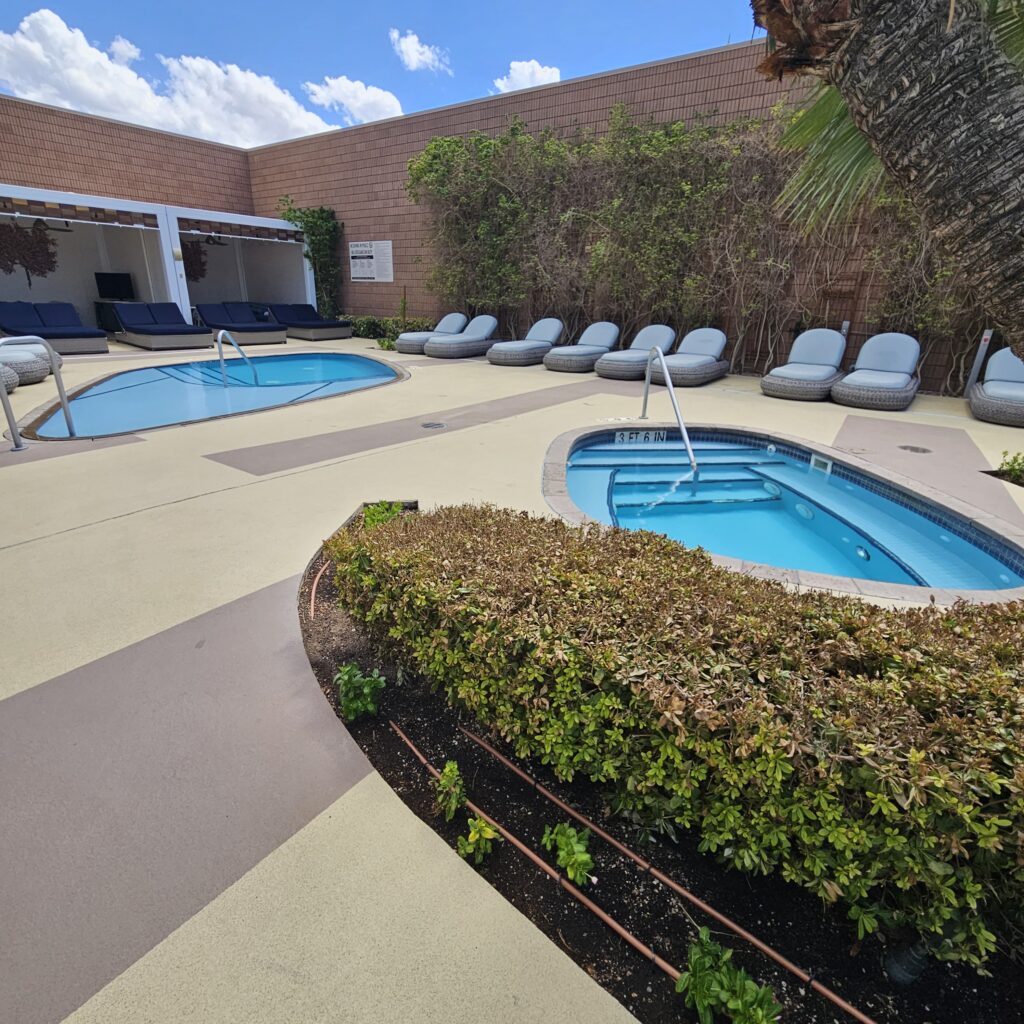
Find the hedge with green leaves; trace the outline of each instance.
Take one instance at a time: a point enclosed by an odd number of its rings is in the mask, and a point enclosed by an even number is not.
[[[424,331],[432,329],[436,321],[413,317],[381,317],[365,315],[353,315],[348,317],[352,323],[354,336],[378,341],[378,346],[383,349],[392,349],[399,334],[411,331]]]
[[[487,507],[457,507],[342,532],[330,541],[342,605],[397,662],[419,674],[502,735],[520,755],[539,758],[565,780],[581,774],[609,789],[614,808],[647,825],[698,829],[703,849],[742,871],[779,873],[831,902],[844,903],[860,934],[913,928],[938,956],[981,964],[997,945],[1020,948],[1024,886],[1024,607],[1016,605],[894,611],[820,593],[794,594],[773,583],[715,568],[706,555],[649,533],[582,527]]]

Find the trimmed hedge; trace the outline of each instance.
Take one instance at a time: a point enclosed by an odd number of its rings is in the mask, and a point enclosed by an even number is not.
[[[376,340],[381,349],[393,349],[398,335],[405,332],[431,330],[435,325],[435,321],[423,318],[407,317],[383,317],[360,315],[346,317],[352,321],[353,336]]]
[[[342,604],[400,664],[418,673],[507,739],[521,756],[538,757],[565,780],[579,773],[609,789],[614,808],[647,825],[698,829],[702,848],[741,870],[781,875],[846,908],[861,935],[912,927],[938,956],[981,964],[997,945],[1020,948],[1024,886],[1024,667],[1024,606],[1014,605],[897,611],[819,593],[793,594],[779,585],[716,568],[705,555],[653,534],[566,524],[488,507],[456,507],[341,532],[329,541]]]

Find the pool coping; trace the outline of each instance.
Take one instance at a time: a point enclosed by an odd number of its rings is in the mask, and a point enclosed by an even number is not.
[[[260,408],[147,427],[139,427],[131,430],[97,435],[77,434],[72,437],[42,437],[36,431],[54,413],[60,409],[60,401],[48,401],[32,409],[19,420],[19,430],[25,439],[41,442],[60,442],[93,441],[133,436],[231,418],[247,416],[342,397],[396,384],[411,379],[411,372],[404,366],[373,355],[345,352],[304,350],[292,353],[279,351],[248,355],[249,359],[255,361],[265,358],[317,354],[354,356],[380,364],[394,372],[395,378],[346,392]],[[139,369],[178,365],[174,362],[148,364],[103,374],[77,386],[67,393],[69,403],[90,389],[115,377]],[[219,359],[215,356],[209,360],[188,360],[189,363],[207,361],[219,364]],[[224,360],[227,363],[240,361],[236,358]],[[184,354],[190,350],[181,350]]]
[[[878,602],[894,602],[950,606],[960,601],[974,604],[1007,603],[1024,599],[1024,586],[997,590],[971,590],[888,583],[772,566],[707,552],[713,564],[744,574],[778,582],[795,589],[825,590],[842,596],[854,596]],[[961,517],[981,532],[1024,555],[1024,530],[1002,518],[921,482],[891,471],[840,449],[792,435],[754,428],[720,424],[697,423],[688,425],[690,429],[762,437],[768,442],[803,448],[863,474],[883,484],[898,488],[949,513]],[[582,427],[562,433],[548,447],[543,464],[542,491],[548,506],[563,519],[574,524],[600,524],[581,510],[569,497],[566,474],[568,458],[585,440],[614,433],[616,429],[662,430],[679,434],[676,423],[631,421],[620,426]]]

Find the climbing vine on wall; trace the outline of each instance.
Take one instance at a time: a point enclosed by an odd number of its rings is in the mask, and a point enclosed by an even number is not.
[[[10,276],[19,266],[25,273],[28,286],[31,287],[33,277],[45,277],[56,269],[58,264],[56,239],[51,235],[43,221],[37,221],[30,227],[24,228],[11,220],[0,220],[0,271]]]
[[[340,280],[341,276],[340,249],[343,225],[337,220],[334,210],[328,207],[297,207],[290,196],[282,196],[278,202],[282,218],[293,224],[303,232],[306,254],[313,270],[318,310],[325,317],[332,318],[338,314],[340,307]]]
[[[712,323],[728,331],[733,370],[760,371],[786,355],[795,330],[852,320],[865,289],[871,294],[864,318],[918,334],[925,350],[957,359],[973,315],[964,290],[955,288],[955,269],[932,248],[922,253],[920,217],[903,201],[896,218],[881,197],[865,223],[799,230],[785,220],[777,200],[793,169],[793,155],[777,144],[793,114],[781,108],[762,119],[743,119],[722,125],[698,118],[686,123],[635,122],[620,105],[611,111],[607,133],[535,131],[514,117],[502,133],[433,138],[408,166],[407,194],[426,211],[432,252],[430,286],[449,306],[500,315],[505,330],[517,331],[541,316],[560,316],[574,337],[585,323],[605,319],[618,323],[625,338],[646,323],[663,321],[681,330]],[[956,391],[959,377],[951,372],[945,387]]]

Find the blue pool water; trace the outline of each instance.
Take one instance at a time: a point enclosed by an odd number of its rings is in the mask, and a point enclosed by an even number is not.
[[[715,434],[707,438],[695,433],[692,440],[699,467],[694,478],[681,441],[673,439],[639,442],[607,435],[587,441],[571,454],[567,469],[568,492],[576,505],[596,520],[626,528],[656,531],[687,545],[734,558],[780,567],[886,582],[954,589],[999,589],[1024,586],[1024,558],[1015,548],[995,544],[963,519],[838,464],[812,467],[809,451],[774,445],[754,435]]]
[[[121,372],[85,390],[71,399],[71,412],[78,437],[104,436],[289,405],[340,394],[394,380],[398,373],[380,362],[356,355],[329,353],[302,353],[257,357],[250,360],[256,371],[256,383],[249,365],[239,358],[225,360],[228,386],[224,387],[218,359],[151,367]],[[65,438],[69,436],[63,412],[59,407],[37,427],[36,436],[43,438]]]

